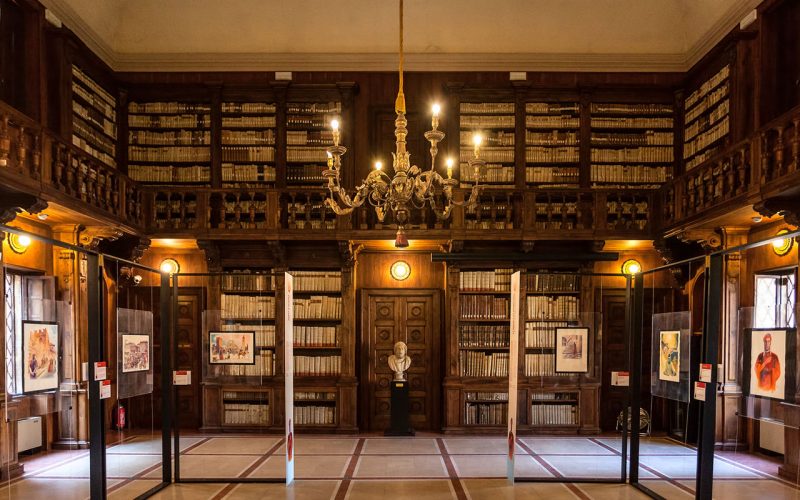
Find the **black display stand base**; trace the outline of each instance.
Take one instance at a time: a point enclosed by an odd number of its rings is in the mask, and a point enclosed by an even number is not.
[[[410,425],[409,410],[409,388],[408,381],[391,381],[391,412],[390,429],[384,432],[386,436],[414,436],[415,432]]]

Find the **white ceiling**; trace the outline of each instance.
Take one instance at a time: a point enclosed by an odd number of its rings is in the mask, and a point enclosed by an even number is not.
[[[540,70],[685,71],[739,22],[761,0],[405,0],[405,44],[409,70],[428,71],[453,70]],[[45,5],[116,70],[392,70],[397,66],[398,4],[397,0],[41,0]]]

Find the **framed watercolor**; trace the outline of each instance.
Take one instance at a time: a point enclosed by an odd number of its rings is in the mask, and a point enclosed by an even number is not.
[[[678,383],[680,382],[681,364],[681,331],[676,330],[659,331],[659,353],[658,376],[659,380]]]
[[[150,367],[150,339],[149,335],[135,334],[121,334],[122,350],[122,357],[121,361],[122,367],[122,373],[128,373],[144,371],[149,371]]]
[[[744,330],[742,389],[745,396],[754,396],[785,401],[788,397],[794,398],[796,387],[797,341],[795,328],[754,328]]]
[[[29,321],[22,321],[22,355],[23,361],[22,392],[26,394],[57,389],[59,384],[59,328],[57,323]]]
[[[556,328],[555,351],[555,373],[588,373],[589,328],[571,327],[560,327]]]
[[[209,331],[209,364],[250,365],[255,364],[255,331]]]

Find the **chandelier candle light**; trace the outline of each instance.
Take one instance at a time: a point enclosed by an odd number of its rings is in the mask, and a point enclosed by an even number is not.
[[[394,247],[403,248],[409,246],[404,227],[409,220],[410,209],[423,209],[428,203],[439,221],[449,217],[454,206],[464,206],[468,209],[476,208],[483,187],[480,183],[485,171],[485,161],[479,158],[482,137],[476,133],[473,138],[475,157],[469,160],[469,166],[474,172],[474,182],[469,197],[464,201],[453,200],[453,189],[459,182],[452,178],[453,168],[453,158],[446,159],[446,178],[435,171],[435,162],[438,151],[438,144],[446,135],[438,129],[440,108],[439,103],[432,106],[432,130],[425,132],[424,136],[430,143],[431,169],[423,172],[421,168],[410,163],[410,155],[406,149],[407,126],[405,98],[403,91],[403,0],[400,1],[399,88],[395,104],[396,119],[395,124],[396,150],[392,155],[393,178],[384,171],[381,161],[375,162],[375,168],[355,190],[355,196],[350,196],[340,184],[341,160],[347,149],[340,145],[339,120],[332,120],[333,146],[327,148],[329,167],[322,173],[327,180],[329,194],[324,203],[338,215],[345,215],[368,202],[375,210],[379,221],[384,222],[387,213],[391,213],[393,222],[398,226]]]

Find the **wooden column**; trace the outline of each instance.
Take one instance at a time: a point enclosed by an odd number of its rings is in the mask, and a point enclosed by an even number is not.
[[[4,321],[4,327],[1,333],[0,346],[0,386],[0,411],[4,417],[0,419],[0,465],[0,479],[5,480],[21,475],[24,471],[24,466],[18,462],[16,428],[17,401],[8,398],[6,394],[5,351],[5,342],[6,334]],[[0,301],[0,312],[5,319],[5,263],[2,252],[2,246],[0,246],[0,283],[3,288],[2,301]],[[5,240],[6,234],[0,231],[0,245]]]

